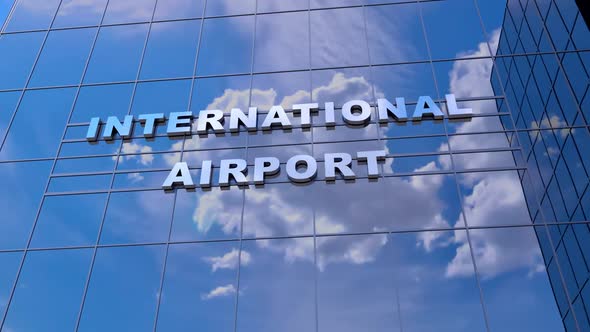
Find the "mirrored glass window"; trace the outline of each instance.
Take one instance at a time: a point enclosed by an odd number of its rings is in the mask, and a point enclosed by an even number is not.
[[[0,71],[4,74],[0,76],[0,89],[7,89],[24,88],[28,77],[32,70],[32,67],[36,58],[45,34],[40,31],[35,33],[11,34],[7,34],[0,36],[0,53],[3,59],[0,62]]]
[[[402,62],[428,60],[428,54],[420,18],[418,3],[409,3],[386,6],[366,7],[367,30],[369,41],[369,45],[371,60],[372,64],[397,63]]]
[[[123,243],[139,243],[162,242],[167,240],[172,216],[172,211],[173,195],[164,193],[159,191],[146,191],[142,192],[133,192],[113,193],[110,198],[102,230],[100,242],[104,244]],[[158,204],[154,204],[157,200]]]
[[[314,243],[312,238],[301,238],[299,239],[286,239],[251,241],[244,242],[242,247],[240,261],[240,279],[238,296],[237,321],[237,331],[304,331],[315,330],[315,270],[313,262],[313,253]],[[267,315],[268,312],[273,312],[271,316]]]
[[[103,27],[100,31],[91,57],[86,76],[84,81],[89,83],[104,82],[131,81],[136,78],[144,44],[148,29],[148,24],[141,25],[132,25]]]
[[[128,247],[98,248],[89,284],[78,331],[133,330],[153,330],[156,307],[164,260],[165,246],[132,246]]]
[[[136,22],[145,22],[150,21],[154,13],[156,2],[156,0],[112,0],[108,3],[103,24],[131,23]]]
[[[26,92],[15,115],[0,154],[0,159],[22,159],[52,157],[56,155],[72,105],[76,91],[75,87],[65,89],[31,90]]]
[[[5,213],[2,224],[0,222],[0,248],[5,249],[21,249],[26,246],[36,215],[37,209],[42,199],[42,197],[51,167],[51,161],[38,162],[6,163],[0,164],[0,178],[3,184],[0,188],[0,206]]]
[[[210,243],[171,245],[169,249],[158,316],[157,331],[192,331],[196,328],[204,327],[210,330],[232,330],[234,326],[235,308],[237,289],[237,275],[239,252],[239,242],[214,242]],[[248,259],[243,257],[243,261]]]
[[[0,263],[4,267],[0,271],[0,315],[4,315],[5,311],[7,308],[8,302],[15,280],[22,258],[22,253],[18,252],[10,252],[6,253],[0,253]]]
[[[33,247],[43,248],[71,246],[95,245],[98,236],[98,232],[103,216],[107,195],[105,194],[88,194],[85,195],[49,196],[44,199],[41,211],[37,220],[32,242]]]
[[[94,28],[79,29],[52,31],[48,36],[42,52],[34,70],[30,85],[36,87],[68,85],[76,85],[81,82],[83,73],[96,32]]]
[[[90,26],[97,25],[101,22],[108,0],[62,0],[61,4],[54,23],[54,27],[67,27]]]
[[[198,40],[201,23],[199,20],[184,21],[154,23],[151,28],[150,34],[142,65],[140,78],[145,79],[163,78],[184,77],[189,77],[193,75]]]
[[[256,42],[254,56],[254,71],[258,72],[301,69],[309,68],[310,63],[309,60],[310,55],[309,50],[309,16],[307,12],[298,12],[294,13],[289,13],[258,16],[256,22]]]
[[[312,56],[311,62],[313,68],[332,67],[346,66],[368,64],[368,60],[367,43],[363,20],[363,8],[347,8],[345,9],[340,9],[316,11],[311,12],[311,30],[312,36],[311,40]]]
[[[235,17],[212,19],[207,19],[204,23],[198,59],[197,72],[199,76],[207,75],[247,73],[251,70],[251,63],[253,42],[254,22],[254,16],[242,16],[240,17]]]
[[[6,31],[17,31],[40,30],[49,28],[60,4],[61,0],[22,0],[17,2],[17,5],[6,28]]]
[[[54,331],[71,330],[75,329],[83,293],[92,257],[92,249],[78,249],[74,250],[40,251],[27,253],[24,265],[20,274],[16,289],[4,324],[4,329],[11,330],[25,330],[32,331],[39,330]]]
[[[20,97],[22,93],[21,91],[17,91],[13,92],[6,92],[0,93],[0,110],[2,110],[0,113],[0,137],[4,137],[6,130],[9,125],[11,118],[14,113],[17,104]]]
[[[530,329],[540,331],[563,331],[563,326],[559,317],[556,302],[550,286],[537,238],[533,230],[528,228],[492,229],[470,230],[471,242],[481,282],[482,291],[491,328],[502,329],[511,328],[517,326],[521,329]],[[496,258],[490,260],[491,255]],[[512,300],[506,302],[507,297]],[[537,305],[531,306],[531,302]]]
[[[204,6],[205,0],[158,0],[154,17],[154,20],[166,20],[190,18],[197,18],[202,17],[203,13]]]
[[[92,117],[100,117],[104,122],[108,116],[117,116],[120,120],[128,113],[131,101],[131,97],[133,89],[133,84],[118,84],[114,85],[109,85],[87,86],[81,88],[77,99],[75,107],[70,120],[71,123],[89,123]]]

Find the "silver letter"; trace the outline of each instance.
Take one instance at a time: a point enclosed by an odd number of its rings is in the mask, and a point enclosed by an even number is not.
[[[308,155],[297,155],[290,158],[287,163],[286,168],[289,179],[294,182],[301,183],[307,182],[312,180],[316,176],[317,172],[317,164],[316,160],[312,157]],[[298,171],[298,166],[306,165],[306,169],[303,173]]]
[[[167,190],[173,189],[174,185],[180,185],[185,188],[194,188],[195,186],[192,179],[188,166],[186,162],[177,162],[172,169],[163,184],[162,187]]]
[[[272,157],[263,157],[259,158],[255,158],[255,163],[254,172],[255,170],[254,179],[254,184],[263,184],[264,182],[265,175],[273,175],[278,173],[280,169],[280,162],[278,158]]]
[[[101,123],[101,121],[99,117],[93,117],[90,122],[90,124],[87,131],[86,138],[89,141],[96,141],[98,137],[99,131],[99,127]]]
[[[224,121],[224,115],[222,111],[218,110],[200,110],[197,127],[197,134],[207,134],[207,130],[208,128],[207,124],[210,124],[213,129],[214,133],[224,133],[223,123]]]
[[[336,168],[343,175],[344,179],[354,179],[355,175],[350,166],[352,162],[352,158],[350,154],[346,153],[328,153],[324,155],[325,165],[325,174],[326,180],[336,180]]]
[[[368,178],[375,178],[379,176],[378,161],[384,159],[387,153],[383,150],[378,150],[376,151],[365,151],[357,152],[357,156],[358,160],[362,161],[366,160],[367,164],[368,172]]]
[[[420,96],[417,103],[415,111],[413,115],[413,120],[422,120],[425,116],[429,117],[433,117],[435,119],[441,119],[445,116],[440,109],[432,99],[428,96]]]
[[[115,130],[122,138],[127,138],[131,137],[132,126],[133,120],[133,115],[126,115],[123,123],[120,122],[116,116],[109,116],[105,125],[103,133],[103,138],[108,139],[113,139]]]
[[[262,125],[263,130],[270,130],[273,124],[279,124],[283,129],[287,129],[291,128],[291,124],[282,106],[276,105],[271,107]]]
[[[212,161],[210,160],[203,160],[202,162],[200,178],[200,183],[199,183],[202,188],[207,188],[211,186],[212,165]]]
[[[396,106],[392,105],[387,99],[378,99],[378,112],[379,122],[386,123],[389,119],[389,112],[393,115],[394,119],[398,121],[407,121],[407,114],[405,100],[404,98],[396,98]]]
[[[318,103],[308,103],[306,104],[296,104],[291,107],[293,107],[293,111],[300,111],[301,117],[301,126],[304,127],[310,127],[311,125],[311,113],[318,110]]]
[[[344,104],[342,110],[342,114],[344,121],[350,124],[355,125],[360,125],[366,123],[370,119],[371,113],[370,105],[366,102],[361,100],[353,100]],[[355,114],[352,110],[359,110],[360,108],[361,114]]]
[[[143,133],[144,137],[153,137],[155,134],[155,126],[158,121],[159,120],[163,120],[165,119],[164,114],[160,113],[156,113],[158,114],[142,114],[137,117],[140,121],[140,122],[144,122],[144,129]]]
[[[257,107],[251,107],[250,106],[247,117],[241,109],[235,108],[231,109],[230,118],[230,132],[238,132],[239,128],[240,122],[250,131],[256,131],[257,127]]]
[[[472,109],[471,108],[467,108],[459,109],[457,105],[456,99],[454,94],[446,94],[445,99],[446,97],[447,108],[449,116],[449,118],[451,118],[472,117],[473,113]]]
[[[336,122],[335,120],[335,116],[334,103],[332,102],[329,102],[325,103],[325,122],[326,126],[335,126]]]
[[[168,121],[167,132],[169,136],[179,135],[183,135],[188,133],[192,130],[190,126],[193,114],[189,111],[185,112],[174,112],[170,113]]]
[[[238,185],[247,185],[248,181],[245,175],[245,171],[247,174],[247,162],[242,159],[230,159],[226,160],[221,160],[220,170],[219,181],[220,186],[230,186],[230,174],[237,181]]]

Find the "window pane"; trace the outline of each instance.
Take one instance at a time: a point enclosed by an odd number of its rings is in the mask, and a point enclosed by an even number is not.
[[[86,195],[49,196],[45,198],[43,204],[35,229],[32,244],[33,247],[42,248],[72,246],[95,245],[98,236],[98,232],[103,215],[107,194],[93,194]]]
[[[0,159],[21,159],[51,157],[55,156],[63,134],[64,126],[71,111],[73,101],[76,90],[75,88],[61,89],[33,90],[26,92],[16,114],[0,153]]]
[[[85,81],[86,83],[124,81],[135,80],[137,73],[144,44],[148,28],[147,24],[141,25],[114,26],[101,28],[89,65]]]
[[[159,242],[167,241],[172,215],[172,211],[173,195],[157,191],[146,191],[144,192],[135,192],[115,193],[111,194],[103,227],[100,240],[102,244],[125,243],[136,243]],[[158,205],[153,203],[158,201]]]
[[[237,73],[250,73],[253,42],[254,17],[250,16],[240,17],[209,19],[204,22],[203,32],[198,61],[197,75],[207,75]]]
[[[164,283],[158,317],[157,331],[192,331],[201,328],[211,331],[233,331],[239,248],[239,242],[216,242],[203,244],[191,244],[171,245],[169,250]]]
[[[0,315],[4,316],[4,313],[7,308],[7,302],[10,296],[20,264],[22,257],[22,253],[18,252],[11,252],[9,253],[0,253],[0,265],[3,267],[0,271]]]
[[[6,92],[0,93],[0,137],[4,137],[5,132],[9,124],[11,118],[16,108],[17,103],[22,92],[18,91],[13,92]]]
[[[249,107],[248,102],[249,102],[250,76],[230,76],[226,77],[221,77],[197,79],[194,84],[194,90],[191,105],[191,111],[196,113],[204,109],[219,109],[229,114],[231,108],[241,108],[245,110]],[[255,105],[260,107],[260,104]]]
[[[165,249],[165,246],[138,246],[136,247],[119,247],[98,249],[78,331],[148,331],[153,329],[156,308],[156,304],[162,272]]]
[[[216,239],[234,239],[239,238],[241,225],[241,216],[243,197],[243,192],[234,188],[227,190],[222,190],[218,188],[213,188],[209,191],[198,191],[194,192],[178,191],[176,201],[172,234],[173,241],[182,241]]]
[[[240,270],[239,296],[237,318],[237,331],[313,331],[315,327],[315,269],[313,263],[313,251],[314,243],[312,238],[295,239],[252,241],[244,242],[241,253]]]
[[[242,0],[238,1],[226,0],[208,0],[206,7],[206,16],[223,16],[230,15],[247,14],[254,13],[256,6],[256,0]]]
[[[468,225],[481,227],[486,226],[528,224],[531,222],[523,192],[521,183],[516,172],[512,171],[510,172],[465,173],[458,176],[458,180],[461,186],[465,215]]]
[[[489,50],[483,35],[483,33],[473,1],[469,1],[451,0],[453,1],[433,2],[426,2],[421,4],[424,23],[433,59],[447,59],[468,56],[489,56]],[[447,15],[440,15],[444,12]]]
[[[470,230],[471,243],[474,247],[474,253],[484,295],[484,299],[491,329],[502,330],[516,329],[520,330],[549,331],[563,331],[563,327],[552,289],[549,283],[538,241],[532,229],[528,228],[513,228],[509,229],[488,229]],[[465,246],[468,240],[462,239]]]
[[[286,1],[264,0],[257,0],[256,6],[257,8],[257,12],[260,13],[272,12],[294,10],[301,10],[308,9],[309,5],[309,0],[294,0]]]
[[[0,54],[2,54],[2,61],[0,61],[0,72],[3,73],[0,77],[0,89],[5,89],[24,88],[27,78],[30,73],[45,34],[37,31],[37,33],[9,34],[0,36]]]
[[[80,83],[85,65],[96,33],[96,29],[92,28],[90,29],[78,29],[58,31],[52,31],[49,35],[42,52],[31,79],[30,85],[35,87],[48,86],[73,85]]]
[[[396,97],[404,97],[407,103],[416,102],[420,96],[427,95],[434,98],[438,95],[436,88],[431,66],[429,64],[422,63],[418,64],[412,64],[398,65],[379,67],[374,67],[373,71],[375,83],[374,90],[384,94],[387,99],[393,102]],[[413,112],[415,106],[408,106],[408,112]]]
[[[254,57],[254,71],[260,72],[265,71],[271,71],[301,69],[309,68],[309,17],[307,12],[300,12],[296,13],[291,13],[267,15],[262,15],[256,18],[256,47]]]
[[[187,77],[193,76],[194,65],[201,22],[197,20],[185,21],[157,23],[152,25],[141,71],[141,79],[160,78]]]
[[[360,65],[368,63],[368,57],[366,35],[364,30],[363,15],[362,8],[349,8],[342,9],[315,11],[311,12],[311,28],[312,38],[311,42],[312,52],[312,67],[316,68],[321,67]]]
[[[188,18],[197,18],[203,15],[204,4],[204,0],[158,0],[155,15],[154,20],[166,20]]]
[[[156,0],[111,0],[108,5],[103,23],[106,24],[126,23],[139,22],[146,22],[151,20]]]
[[[43,162],[5,163],[0,164],[0,181],[3,185],[0,188],[0,205],[1,209],[4,213],[0,227],[0,249],[20,248],[24,248],[27,242],[36,215],[37,209],[41,200],[47,179],[52,163],[50,160]]]
[[[172,81],[147,82],[138,84],[136,90],[131,113],[136,115],[139,114],[156,113],[179,112],[187,110],[190,91],[191,80],[176,80]],[[139,131],[135,131],[135,135],[141,135],[143,128]],[[164,128],[164,125],[158,126]],[[164,137],[162,140],[166,140]]]
[[[15,9],[7,26],[6,31],[20,31],[42,29],[48,29],[61,1],[59,0],[19,0]]]
[[[54,23],[54,27],[66,27],[87,26],[98,25],[100,22],[104,12],[107,0],[62,0],[62,2],[58,12]]]
[[[19,331],[59,331],[74,330],[78,315],[92,256],[92,249],[41,251],[28,253],[8,313],[3,329]]]
[[[88,123],[92,117],[100,117],[104,122],[108,116],[116,116],[121,119],[128,113],[130,105],[133,88],[133,84],[118,84],[114,85],[87,86],[81,88],[76,103],[70,123]]]
[[[288,183],[284,184],[267,185],[263,188],[252,188],[246,191],[246,201],[244,209],[243,226],[243,236],[251,238],[304,235],[313,235],[313,205],[315,201],[312,194],[313,191],[307,186],[295,186]]]
[[[413,61],[428,60],[428,55],[422,27],[419,14],[419,6],[416,2],[409,4],[372,7],[366,7],[366,16],[369,42],[369,46],[371,53],[371,60],[373,64],[384,63],[392,63]]]

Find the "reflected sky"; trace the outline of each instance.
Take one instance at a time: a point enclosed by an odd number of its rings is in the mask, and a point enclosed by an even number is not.
[[[93,1],[72,0],[61,3],[54,25],[62,28],[97,24],[104,9],[106,27],[51,31],[33,72],[30,86],[78,84],[94,37],[99,32],[83,83],[132,82],[137,78],[156,81],[81,87],[73,106],[77,89],[43,89],[25,92],[9,130],[8,126],[20,92],[0,92],[0,119],[0,137],[7,134],[0,156],[4,160],[55,157],[69,112],[74,107],[69,123],[86,123],[91,117],[190,110],[259,107],[262,113],[279,104],[288,109],[300,102],[334,102],[338,109],[348,100],[405,97],[411,113],[419,96],[428,95],[440,101],[449,92],[464,100],[458,106],[471,108],[478,116],[469,121],[447,120],[349,126],[340,121],[334,129],[323,126],[323,109],[314,118],[315,128],[218,135],[194,135],[184,140],[167,138],[118,140],[87,145],[82,128],[69,127],[65,137],[76,141],[62,144],[52,178],[44,199],[43,190],[52,162],[0,163],[7,186],[0,193],[8,217],[0,225],[0,249],[23,249],[35,219],[35,208],[43,201],[31,243],[33,248],[79,246],[107,245],[98,249],[80,319],[80,330],[151,330],[158,311],[157,331],[193,330],[196,325],[209,330],[276,331],[342,331],[465,331],[510,330],[558,331],[562,328],[543,262],[517,171],[479,172],[485,169],[516,168],[516,164],[508,117],[494,115],[504,109],[501,98],[495,97],[491,55],[499,46],[504,4],[482,3],[484,34],[474,3],[457,0],[307,11],[307,2],[208,1],[204,16],[237,15],[202,19],[204,2],[179,0]],[[283,183],[167,193],[157,190],[171,165],[182,159],[191,165],[196,179],[201,160],[235,158],[251,161],[258,156],[276,156],[283,162],[296,153],[321,157],[328,152],[350,152],[383,148],[390,156],[381,166],[386,178],[325,182],[321,171],[316,182],[303,185]],[[66,330],[75,325],[91,258],[89,249],[32,252],[26,258],[4,326],[9,332],[37,328],[27,315],[59,317],[53,330]],[[0,36],[0,50],[13,50],[0,65],[8,74],[0,78],[1,89],[22,89],[42,39],[42,32]],[[54,2],[44,2],[45,11],[34,12],[40,1],[23,0],[8,30],[45,29]],[[550,129],[575,123],[575,114],[557,112],[535,122],[556,150],[567,138]],[[6,301],[15,274],[0,272],[0,314]],[[0,261],[7,271],[16,272],[19,253],[0,253]],[[312,8],[362,4],[358,1],[312,0]],[[557,158],[540,170],[548,184]],[[68,288],[63,297],[48,293],[36,300],[33,296],[45,288],[56,292]],[[41,305],[56,298],[58,306],[41,315]],[[251,13],[278,10],[303,10],[255,17]],[[575,206],[562,206],[557,213],[567,217],[574,213]],[[188,19],[148,24],[155,7],[155,20]],[[86,159],[66,159],[90,154],[105,155]],[[555,105],[565,92],[556,90]],[[171,245],[138,245],[172,241]],[[288,114],[297,128],[299,117]],[[285,181],[284,173],[270,181]],[[479,149],[494,149],[502,151],[474,152]],[[526,227],[487,229],[514,225]]]

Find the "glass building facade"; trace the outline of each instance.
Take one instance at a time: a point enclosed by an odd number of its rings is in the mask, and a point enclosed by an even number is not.
[[[590,331],[587,311],[590,238],[588,223],[589,112],[590,33],[574,0],[456,0],[428,1],[340,0],[22,0],[0,2],[0,71],[0,331],[56,331]],[[138,121],[130,138],[86,141],[90,118],[217,109],[229,115],[232,108],[258,107],[262,119],[273,105],[283,105],[293,126],[287,129],[198,134],[170,137],[160,125],[154,138],[146,138]],[[460,107],[474,110],[472,118],[377,122],[375,115],[368,124],[350,125],[337,116],[335,126],[326,126],[324,103],[333,101],[337,115],[348,100],[364,100],[376,108],[378,99],[404,97],[411,112],[421,96],[428,95],[446,112],[446,94],[455,94]],[[161,185],[175,163],[184,160],[198,178],[202,160],[212,160],[217,175],[220,159],[245,159],[251,169],[259,156],[277,156],[283,170],[262,184],[220,186],[217,181],[209,188],[163,190]],[[386,150],[379,178],[368,178],[364,164],[353,161],[356,180],[327,180],[321,166],[315,181],[294,185],[285,174],[286,161],[295,154],[312,155],[323,165],[324,153]],[[292,105],[313,102],[321,106],[308,128]]]
[[[590,194],[588,188],[590,169],[590,139],[587,125],[590,118],[590,96],[588,91],[590,72],[590,39],[588,35],[588,7],[581,2],[565,1],[549,1],[523,2],[513,1],[508,4],[498,48],[495,69],[502,81],[493,87],[496,93],[505,93],[506,101],[510,106],[521,146],[526,170],[520,172],[530,214],[534,224],[547,224],[548,234],[546,241],[539,235],[542,252],[561,315],[568,330],[589,330],[588,317],[590,310],[590,286],[586,286],[588,279],[590,233],[587,222],[590,215]]]

